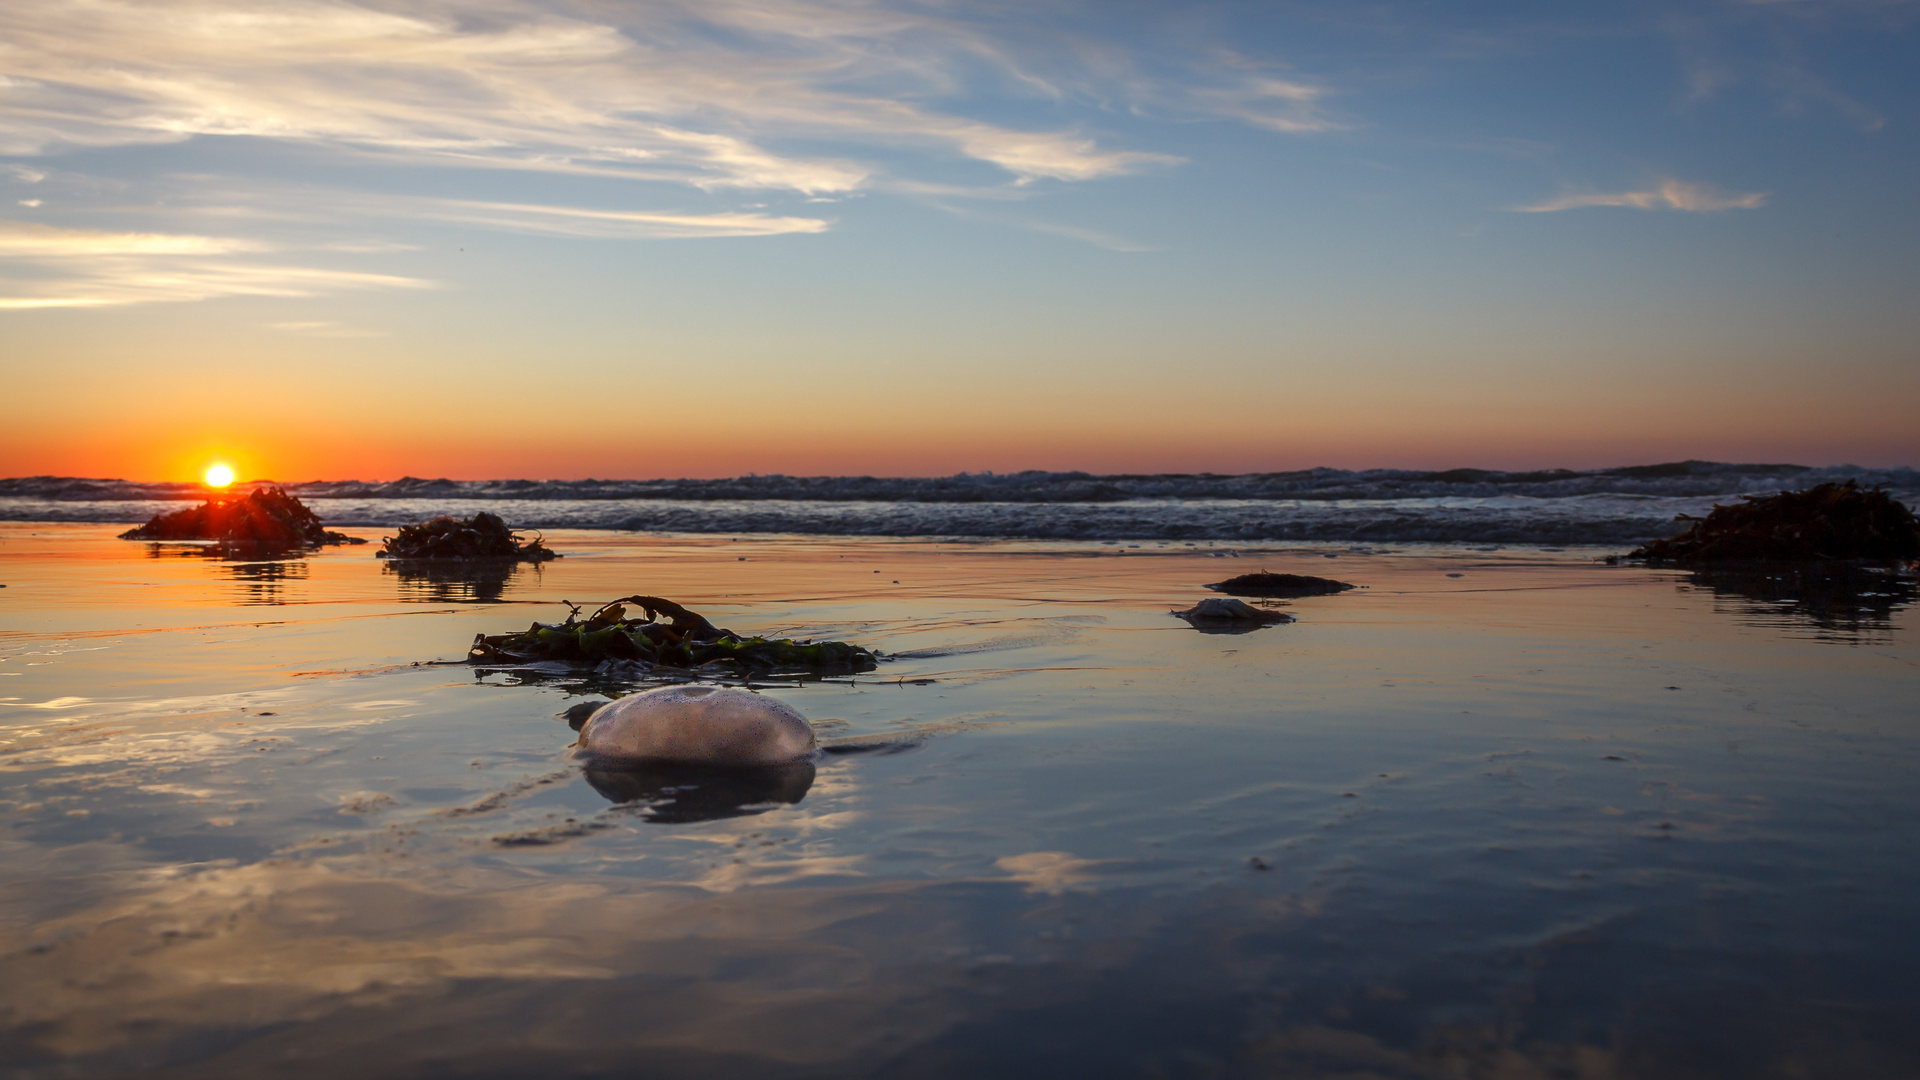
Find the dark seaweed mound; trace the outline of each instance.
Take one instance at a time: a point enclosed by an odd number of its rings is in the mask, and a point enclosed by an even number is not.
[[[562,625],[534,624],[525,632],[498,635],[476,635],[467,662],[492,666],[552,662],[587,666],[610,664],[638,677],[660,668],[709,676],[780,674],[846,674],[874,670],[879,658],[873,651],[843,642],[744,637],[713,625],[708,619],[669,600],[648,596],[630,596],[606,604],[583,620],[577,607]],[[642,608],[645,618],[626,618],[629,604]]]
[[[1739,505],[1717,505],[1705,519],[1682,514],[1677,520],[1692,522],[1686,532],[1674,538],[1653,541],[1627,554],[1626,559],[1670,563],[1689,563],[1731,560],[1904,560],[1920,558],[1920,525],[1912,511],[1879,488],[1861,488],[1852,480],[1766,496],[1745,496]]]
[[[1314,576],[1275,573],[1264,571],[1238,576],[1221,582],[1208,584],[1208,588],[1235,596],[1274,597],[1295,597],[1334,594],[1355,588],[1352,584]]]
[[[145,525],[119,535],[124,539],[162,541],[215,541],[230,545],[244,545],[275,549],[293,549],[329,545],[366,543],[363,539],[325,530],[319,518],[296,498],[275,487],[256,489],[244,497],[209,500],[199,506],[156,515]]]
[[[536,563],[560,557],[545,546],[542,539],[527,541],[511,530],[499,516],[482,510],[466,520],[442,515],[422,524],[400,526],[397,536],[383,538],[383,550],[376,557],[396,559],[460,560],[503,559]]]

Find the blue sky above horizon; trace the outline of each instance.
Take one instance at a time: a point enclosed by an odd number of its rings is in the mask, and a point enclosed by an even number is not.
[[[214,454],[278,477],[684,475],[1046,468],[1237,471],[1331,465],[1578,467],[1688,458],[1912,464],[1920,460],[1920,221],[1918,4],[1784,0],[1673,5],[724,2],[438,3],[27,0],[0,10],[0,329],[12,391],[0,405],[0,472],[187,476]]]

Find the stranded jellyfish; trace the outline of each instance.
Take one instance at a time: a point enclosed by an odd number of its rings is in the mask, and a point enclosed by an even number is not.
[[[581,727],[579,747],[596,761],[610,763],[663,762],[734,768],[755,768],[787,764],[810,758],[817,746],[813,729],[800,713],[778,700],[741,689],[703,685],[679,685],[654,689],[619,698],[596,709]]]

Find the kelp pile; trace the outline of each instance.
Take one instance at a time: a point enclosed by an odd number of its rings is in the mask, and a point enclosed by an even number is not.
[[[1907,560],[1920,558],[1920,525],[1912,511],[1879,488],[1861,488],[1852,480],[1767,496],[1745,496],[1739,505],[1718,505],[1704,518],[1682,515],[1675,520],[1692,522],[1686,532],[1674,538],[1653,541],[1627,554],[1626,559],[1681,564],[1732,560]]]
[[[476,636],[467,658],[470,664],[493,666],[550,663],[595,667],[608,673],[643,677],[660,669],[700,676],[748,676],[850,674],[874,670],[881,657],[871,650],[839,641],[812,641],[742,636],[713,625],[707,618],[660,597],[635,595],[608,602],[583,620],[576,605],[563,624],[534,623],[524,632]],[[627,618],[629,604],[639,608],[645,617]]]
[[[1207,584],[1207,588],[1234,596],[1271,597],[1297,597],[1334,594],[1356,588],[1351,584],[1316,576],[1275,573],[1263,570],[1258,572],[1242,575],[1220,582]]]
[[[209,500],[199,506],[156,515],[145,525],[119,535],[122,539],[160,541],[216,541],[224,544],[286,550],[327,545],[360,544],[367,541],[324,529],[321,520],[296,498],[275,487],[257,488],[246,496]]]
[[[376,557],[393,559],[464,560],[499,559],[539,563],[560,556],[545,546],[542,538],[527,541],[511,530],[499,516],[482,510],[466,520],[443,515],[424,523],[400,526],[397,536],[383,538],[383,549]]]

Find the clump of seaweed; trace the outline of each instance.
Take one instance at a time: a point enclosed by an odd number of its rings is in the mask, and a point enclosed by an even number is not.
[[[582,620],[580,607],[574,605],[565,623],[556,624],[533,623],[525,632],[476,636],[466,659],[471,664],[492,666],[549,663],[585,666],[633,677],[679,673],[697,676],[735,676],[851,674],[873,670],[881,657],[871,650],[840,641],[813,641],[743,636],[713,625],[708,619],[672,601],[652,596],[634,595],[608,602]],[[628,605],[638,606],[645,618],[627,618]]]
[[[1234,596],[1273,597],[1297,597],[1334,594],[1356,588],[1351,584],[1316,576],[1275,573],[1263,570],[1258,572],[1242,575],[1220,582],[1207,584],[1207,588]]]
[[[120,534],[121,539],[160,541],[215,541],[228,545],[244,545],[275,549],[291,549],[367,542],[363,539],[325,530],[320,519],[297,499],[277,487],[263,487],[241,497],[210,499],[199,506],[155,515],[147,524]]]
[[[505,559],[537,563],[560,557],[545,546],[542,537],[527,541],[510,529],[500,517],[482,510],[466,520],[443,515],[423,523],[401,526],[397,536],[383,538],[383,549],[376,557],[395,559],[453,560]]]
[[[1912,511],[1879,488],[1861,488],[1852,480],[1766,496],[1744,496],[1741,504],[1717,506],[1704,518],[1681,514],[1676,520],[1692,523],[1685,533],[1673,538],[1653,541],[1629,553],[1625,559],[1661,563],[1691,563],[1736,560],[1907,560],[1920,558],[1920,524]]]

